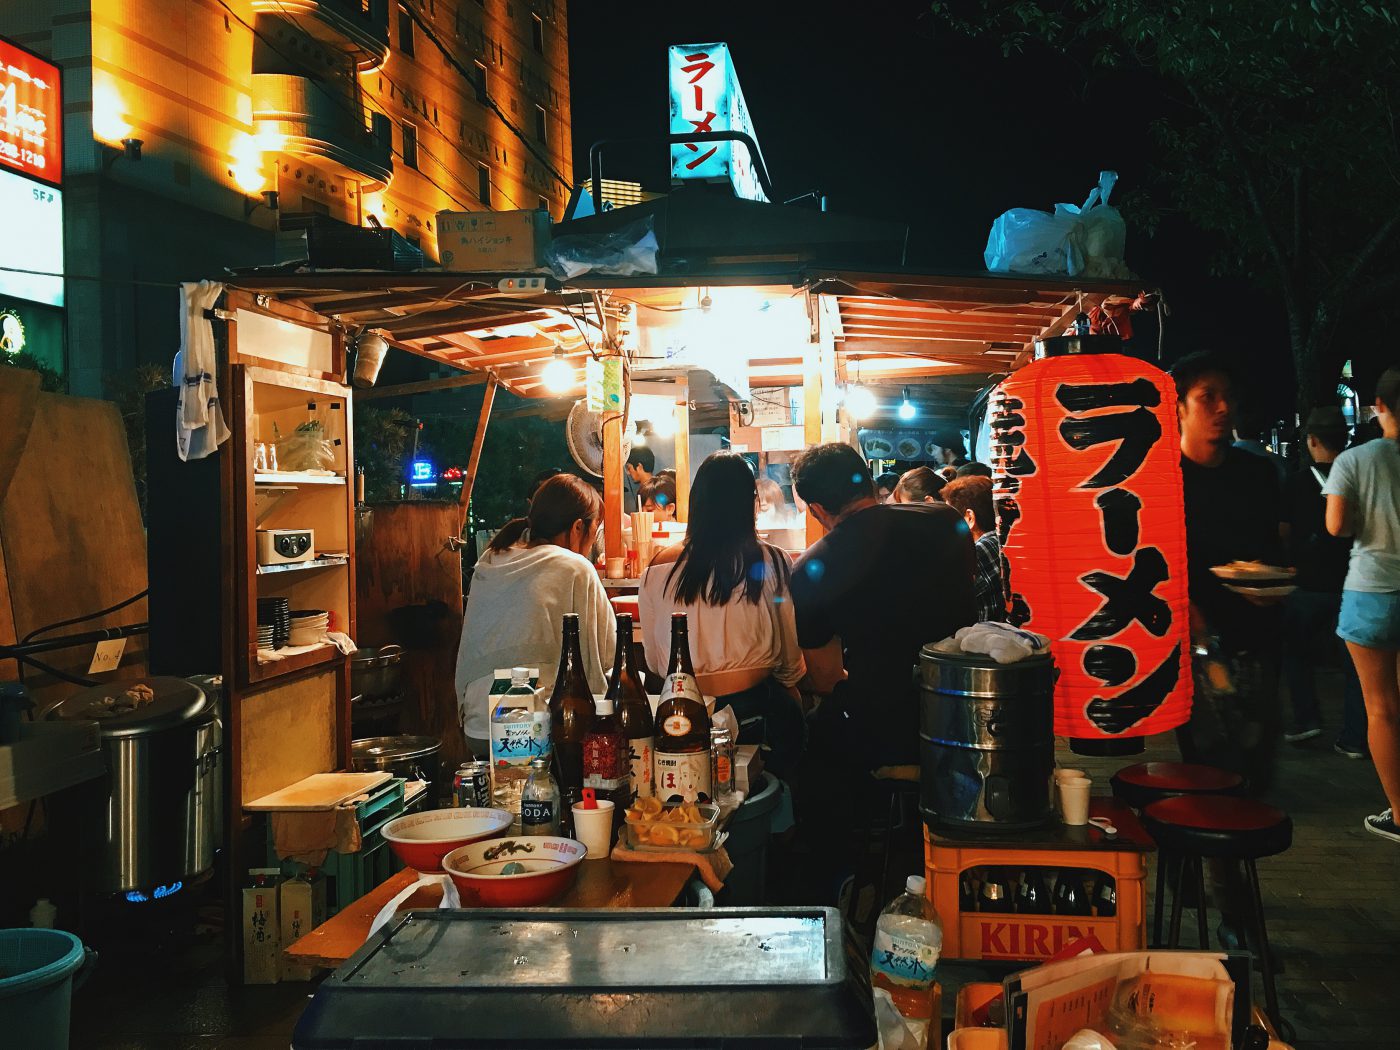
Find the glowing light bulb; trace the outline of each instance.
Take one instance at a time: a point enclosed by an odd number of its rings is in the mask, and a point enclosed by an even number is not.
[[[875,413],[877,406],[877,401],[874,393],[864,386],[852,386],[847,389],[845,397],[845,405],[849,413],[856,418],[868,418]]]
[[[662,412],[652,422],[652,433],[657,437],[666,438],[674,435],[676,428],[674,412]]]
[[[561,354],[557,353],[544,367],[541,373],[541,379],[546,389],[554,393],[562,393],[575,385],[575,377],[573,369]]]
[[[914,405],[909,398],[908,387],[903,389],[903,398],[902,402],[898,408],[897,413],[899,419],[905,421],[911,420],[915,418],[917,411]]]

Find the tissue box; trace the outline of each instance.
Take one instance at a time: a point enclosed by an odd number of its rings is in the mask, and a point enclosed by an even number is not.
[[[756,782],[764,767],[762,758],[758,745],[742,744],[735,748],[735,786],[738,791],[744,792],[747,798],[751,791],[751,785]]]
[[[440,211],[437,215],[439,252],[442,268],[450,271],[512,273],[537,270],[544,265],[544,254],[550,242],[550,220],[548,211],[486,211],[478,212]]]
[[[314,878],[300,877],[283,882],[279,888],[280,945],[287,948],[311,930],[322,924],[326,919],[326,877],[319,873]],[[306,965],[289,963],[284,960],[281,966],[281,977],[286,980],[308,981],[314,975],[314,968]]]

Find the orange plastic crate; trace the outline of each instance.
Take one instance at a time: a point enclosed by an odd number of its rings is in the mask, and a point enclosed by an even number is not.
[[[927,891],[944,924],[943,957],[1032,961],[1046,959],[1081,937],[1094,935],[1109,952],[1145,949],[1145,879],[1147,854],[1155,848],[1131,810],[1108,798],[1091,801],[1091,815],[1108,818],[1118,830],[1117,838],[1109,838],[1096,827],[1070,828],[1058,825],[1028,832],[1013,832],[998,836],[942,829],[925,831]],[[1041,914],[962,912],[958,885],[963,872],[978,867],[1079,869],[1105,873],[1115,880],[1117,896],[1116,916],[1103,918]]]

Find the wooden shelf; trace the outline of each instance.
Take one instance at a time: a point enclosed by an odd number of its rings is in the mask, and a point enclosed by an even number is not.
[[[283,675],[330,663],[336,659],[346,659],[334,645],[326,643],[311,651],[266,662],[258,661],[255,656],[249,666],[249,680],[255,682],[261,682]]]
[[[348,565],[348,555],[337,555],[316,558],[305,562],[265,565],[259,565],[256,570],[257,576],[264,576],[299,571],[307,571]]]
[[[256,472],[254,476],[255,485],[324,485],[343,486],[347,483],[345,477],[340,475],[311,475],[298,472]]]

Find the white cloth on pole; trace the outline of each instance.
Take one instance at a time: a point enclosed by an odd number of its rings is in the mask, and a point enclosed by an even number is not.
[[[217,385],[217,362],[211,321],[205,315],[222,294],[224,286],[218,282],[201,281],[181,284],[182,303],[180,316],[181,348],[176,357],[172,378],[179,391],[176,434],[178,454],[182,460],[201,459],[213,452],[231,433],[221,413]]]

